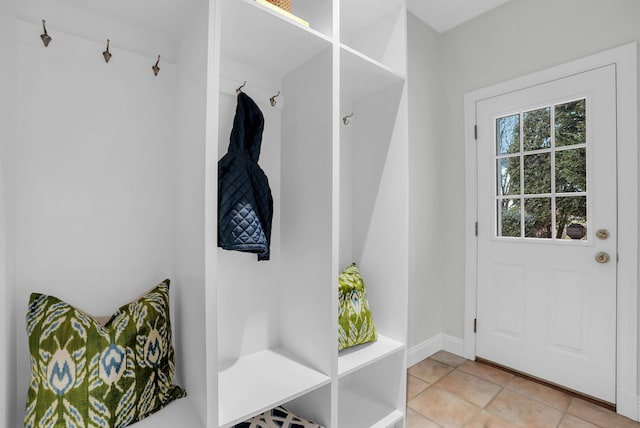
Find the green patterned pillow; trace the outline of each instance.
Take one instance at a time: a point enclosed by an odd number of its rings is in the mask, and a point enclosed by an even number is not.
[[[126,427],[161,409],[173,400],[186,396],[186,392],[181,387],[171,384],[174,373],[174,350],[172,344],[169,314],[169,280],[165,280],[141,298],[122,307],[103,325],[84,313],[55,297],[33,293],[31,297],[26,318],[31,362],[31,376],[25,413],[25,428]]]
[[[340,275],[338,280],[339,290],[339,307],[338,334],[339,350],[377,340],[377,335],[374,323],[367,300],[365,286],[364,282],[358,269],[355,262],[344,270]]]

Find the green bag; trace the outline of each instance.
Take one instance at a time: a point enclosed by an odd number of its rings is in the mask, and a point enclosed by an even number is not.
[[[365,285],[357,266],[354,263],[343,270],[338,279],[339,293],[338,345],[339,350],[365,343],[377,340],[377,335],[374,323],[368,303],[366,295]]]

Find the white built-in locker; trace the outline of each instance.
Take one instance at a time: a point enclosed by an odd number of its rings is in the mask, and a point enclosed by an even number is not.
[[[50,293],[93,315],[109,315],[165,278],[170,278],[177,381],[189,395],[136,425],[140,427],[228,427],[280,404],[328,428],[405,427],[408,259],[408,163],[405,0],[292,0],[292,13],[310,22],[308,28],[252,0],[117,0],[85,2],[78,0],[11,0],[0,8],[0,52],[4,54],[0,74],[1,161],[0,166],[0,281],[3,321],[0,331],[1,367],[0,412],[5,426],[20,428],[30,371],[24,317],[30,292]],[[255,255],[217,249],[217,160],[226,153],[236,102],[236,89],[246,82],[242,90],[257,102],[266,118],[260,162],[269,179],[274,199],[271,260],[258,263]],[[350,262],[356,262],[364,276],[379,341],[337,352],[337,276]],[[53,40],[46,49],[40,39],[43,18]],[[107,38],[113,56],[107,64],[102,57]],[[151,70],[156,62],[160,70],[157,76]]]

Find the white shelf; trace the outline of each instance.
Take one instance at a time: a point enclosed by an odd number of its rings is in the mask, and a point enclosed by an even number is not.
[[[339,377],[345,376],[365,366],[376,362],[394,353],[404,349],[404,344],[379,334],[378,340],[374,342],[369,343],[346,349],[339,353],[338,362],[338,373]]]
[[[394,72],[388,67],[380,62],[365,55],[346,45],[341,44],[341,98],[354,99],[377,92],[404,81],[405,77]]]
[[[223,12],[225,16],[222,23],[222,51],[223,59],[243,64],[257,64],[256,68],[271,74],[283,76],[323,50],[330,48],[332,42],[328,37],[312,28],[305,27],[251,0],[226,0],[224,4]]]
[[[387,428],[393,426],[404,418],[403,412],[393,408],[387,404],[377,401],[360,393],[356,393],[348,389],[341,389],[339,393],[340,395],[339,418],[339,426],[351,428]]]
[[[283,350],[267,350],[241,358],[229,367],[222,370],[219,374],[219,424],[224,427],[228,427],[243,421],[250,417],[281,404],[301,396],[330,382],[330,378],[326,375],[311,369],[289,358]]]
[[[166,407],[135,424],[135,428],[172,428],[180,426],[184,427],[195,428],[205,427],[205,423],[198,418],[190,402],[189,396],[171,402],[171,403]]]
[[[401,422],[404,418],[404,414],[397,410],[390,413],[386,416],[377,422],[372,425],[371,428],[387,428],[395,426],[399,422]]]

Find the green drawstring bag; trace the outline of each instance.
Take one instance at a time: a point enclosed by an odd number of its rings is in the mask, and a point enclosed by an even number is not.
[[[349,266],[339,275],[338,284],[339,290],[338,294],[339,302],[338,339],[339,350],[369,342],[375,341],[377,337],[375,326],[367,300],[365,286],[364,282],[357,266],[354,262],[353,264]]]

